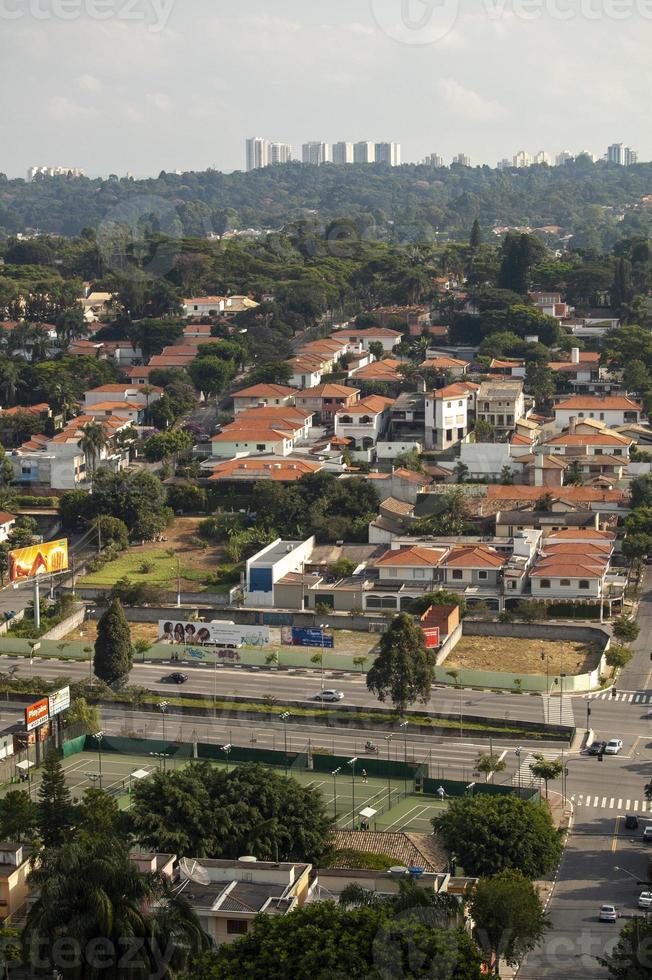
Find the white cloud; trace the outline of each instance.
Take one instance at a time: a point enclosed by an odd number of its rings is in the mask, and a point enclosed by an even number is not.
[[[84,106],[74,102],[64,96],[55,96],[50,100],[49,107],[49,113],[52,120],[59,122],[84,119],[90,119],[97,116],[97,110],[93,108]]]
[[[467,88],[451,76],[438,80],[436,87],[436,92],[440,101],[452,114],[463,119],[473,121],[493,121],[505,119],[509,114],[507,108],[497,101],[486,99],[473,89]]]
[[[76,79],[78,87],[84,91],[94,94],[99,93],[103,87],[102,82],[95,76],[88,74],[83,74]]]

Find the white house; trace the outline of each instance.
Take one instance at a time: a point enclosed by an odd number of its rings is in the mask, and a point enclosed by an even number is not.
[[[218,315],[224,311],[226,307],[226,298],[219,296],[206,296],[202,297],[187,298],[182,301],[182,315],[186,318],[200,318]]]
[[[235,392],[233,398],[235,415],[252,408],[265,407],[284,407],[293,405],[296,393],[295,389],[284,385],[268,384],[259,384]]]
[[[513,430],[518,420],[525,416],[525,402],[523,388],[523,382],[519,380],[501,380],[482,382],[476,398],[476,420],[488,422],[499,434]]]
[[[144,384],[125,384],[113,383],[103,385],[85,392],[84,397],[84,410],[109,402],[132,405],[145,408],[153,404],[163,396],[163,388]]]
[[[351,327],[345,331],[341,331],[331,335],[332,339],[339,341],[345,339],[351,352],[357,349],[368,351],[372,343],[381,343],[384,353],[391,353],[396,346],[401,342],[403,335],[398,331],[383,327],[357,328]]]
[[[557,402],[554,407],[555,423],[556,428],[563,429],[568,428],[572,421],[576,422],[585,418],[594,419],[602,422],[608,427],[622,426],[628,423],[638,423],[643,413],[641,404],[623,395],[613,395],[601,397],[585,395],[575,395]]]
[[[90,483],[92,462],[81,448],[85,425],[99,421],[89,414],[72,419],[62,432],[51,438],[40,434],[33,436],[17,449],[11,452],[10,457],[14,470],[16,483],[47,487],[54,490],[67,490],[87,487]],[[123,419],[113,417],[101,420],[108,439],[107,445],[100,449],[94,462],[95,466],[118,472],[129,466],[129,451],[115,445],[115,435],[131,428],[130,423]]]
[[[224,459],[233,459],[253,455],[288,456],[294,448],[294,438],[291,432],[279,430],[262,423],[260,428],[246,428],[242,429],[228,426],[221,432],[212,438],[212,456]]]
[[[462,441],[467,437],[469,429],[468,408],[470,393],[463,385],[451,384],[451,385],[427,394],[425,401],[425,444],[428,449],[444,450]]]
[[[319,356],[309,355],[303,355],[292,358],[288,362],[292,369],[292,375],[288,382],[292,387],[302,389],[315,387],[321,384],[323,374],[327,373],[324,364],[323,358]]]
[[[390,409],[394,402],[393,399],[374,395],[364,399],[335,413],[335,433],[337,437],[352,440],[354,444],[353,448],[357,450],[368,450],[373,449],[388,427],[390,416]]]

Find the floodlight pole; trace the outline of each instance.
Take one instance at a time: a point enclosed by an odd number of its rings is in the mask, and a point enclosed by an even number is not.
[[[34,575],[34,625],[36,630],[40,630],[40,587],[38,575]]]

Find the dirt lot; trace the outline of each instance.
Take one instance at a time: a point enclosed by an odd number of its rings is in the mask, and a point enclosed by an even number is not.
[[[546,672],[546,661],[541,659],[542,650],[547,656],[551,675],[563,672],[572,676],[593,670],[599,659],[599,652],[592,646],[578,642],[527,640],[509,637],[463,637],[445,662],[446,666],[452,669],[458,668],[508,672],[516,675],[539,674]]]

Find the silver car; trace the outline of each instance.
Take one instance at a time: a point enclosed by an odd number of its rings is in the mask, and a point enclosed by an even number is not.
[[[344,699],[344,693],[338,690],[332,689],[327,689],[321,692],[320,692],[314,696],[314,701],[331,702],[337,702]]]

